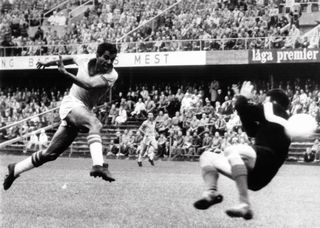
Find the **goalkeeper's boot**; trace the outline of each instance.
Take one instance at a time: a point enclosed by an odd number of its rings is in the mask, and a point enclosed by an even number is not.
[[[200,210],[205,210],[214,205],[222,202],[223,200],[223,196],[221,194],[213,193],[207,193],[205,192],[204,196],[193,204],[195,208],[199,209]]]
[[[226,210],[226,214],[231,217],[241,217],[246,220],[249,220],[253,218],[253,212],[248,204],[241,204],[239,205],[234,207],[230,209]]]

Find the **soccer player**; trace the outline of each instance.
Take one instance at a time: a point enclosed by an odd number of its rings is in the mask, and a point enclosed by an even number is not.
[[[266,95],[266,98],[263,104],[253,105],[250,101],[253,87],[250,82],[244,82],[239,95],[239,89],[235,86],[233,87],[237,97],[235,107],[240,117],[244,129],[249,137],[254,137],[255,141],[254,145],[250,146],[246,144],[238,144],[229,146],[224,149],[224,153],[218,154],[206,151],[200,156],[200,165],[203,179],[207,189],[203,192],[203,197],[194,203],[195,208],[204,210],[215,204],[222,202],[223,196],[217,191],[217,187],[219,174],[222,174],[234,180],[238,190],[240,203],[231,209],[226,210],[227,215],[231,217],[241,217],[247,220],[253,218],[253,213],[249,199],[248,190],[257,191],[266,186],[274,177],[284,162],[287,156],[290,143],[290,139],[285,132],[288,116],[286,111],[289,105],[289,100],[285,93],[279,89],[270,90]]]
[[[4,180],[3,186],[5,190],[9,189],[13,182],[21,173],[42,165],[47,162],[54,160],[64,152],[74,140],[79,132],[84,132],[88,133],[87,139],[93,164],[92,168],[89,175],[95,177],[100,177],[104,180],[111,182],[115,180],[112,176],[108,169],[108,165],[104,163],[101,137],[100,132],[102,125],[91,110],[101,96],[105,94],[107,90],[113,86],[119,75],[113,67],[113,62],[116,58],[117,52],[115,45],[108,43],[102,43],[97,47],[96,58],[90,59],[91,60],[73,57],[69,57],[62,59],[60,55],[58,61],[38,62],[36,67],[39,69],[51,66],[58,65],[58,70],[73,82],[69,94],[64,97],[61,103],[59,114],[62,121],[53,137],[49,146],[46,150],[36,152],[26,159],[19,162],[8,165],[8,173]],[[78,64],[78,69],[77,76],[67,71],[63,65]]]
[[[156,138],[156,129],[155,127],[156,123],[154,119],[154,116],[152,112],[148,112],[148,119],[143,122],[138,131],[140,131],[144,137],[142,141],[141,142],[139,150],[138,163],[139,166],[142,167],[142,159],[145,154],[147,155],[149,159],[148,159],[152,166],[154,166],[154,162],[155,150],[157,150],[158,145],[155,136]]]

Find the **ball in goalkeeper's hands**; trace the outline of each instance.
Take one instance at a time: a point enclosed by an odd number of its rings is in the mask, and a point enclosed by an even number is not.
[[[286,128],[286,132],[290,138],[307,138],[313,135],[315,132],[317,128],[317,123],[315,119],[315,118],[308,114],[296,114],[291,116],[288,120]]]

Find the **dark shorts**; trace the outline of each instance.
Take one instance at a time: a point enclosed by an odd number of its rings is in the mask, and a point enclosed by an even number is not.
[[[276,152],[269,148],[268,147],[258,146],[254,145],[253,148],[256,152],[257,156],[255,165],[253,169],[248,171],[248,188],[253,191],[257,191],[263,188],[264,187],[271,181],[278,171],[280,162],[278,156],[276,156]]]

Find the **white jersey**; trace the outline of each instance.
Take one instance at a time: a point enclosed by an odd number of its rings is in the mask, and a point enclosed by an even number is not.
[[[155,126],[156,122],[155,121],[145,120],[142,124],[140,128],[144,133],[144,137],[155,137],[156,135],[156,131]]]
[[[92,107],[96,105],[100,98],[106,94],[107,90],[107,88],[98,88],[91,90],[87,90],[75,84],[73,84],[70,90],[69,95],[73,96],[79,100],[84,104],[91,109]],[[81,78],[85,78],[90,77],[88,68],[88,64],[89,60],[88,59],[80,58],[74,58],[75,61],[78,66],[78,68],[77,77]],[[94,77],[100,77],[107,82],[110,87],[112,87],[117,79],[118,78],[118,74],[114,68],[110,73],[102,74],[95,75]]]

